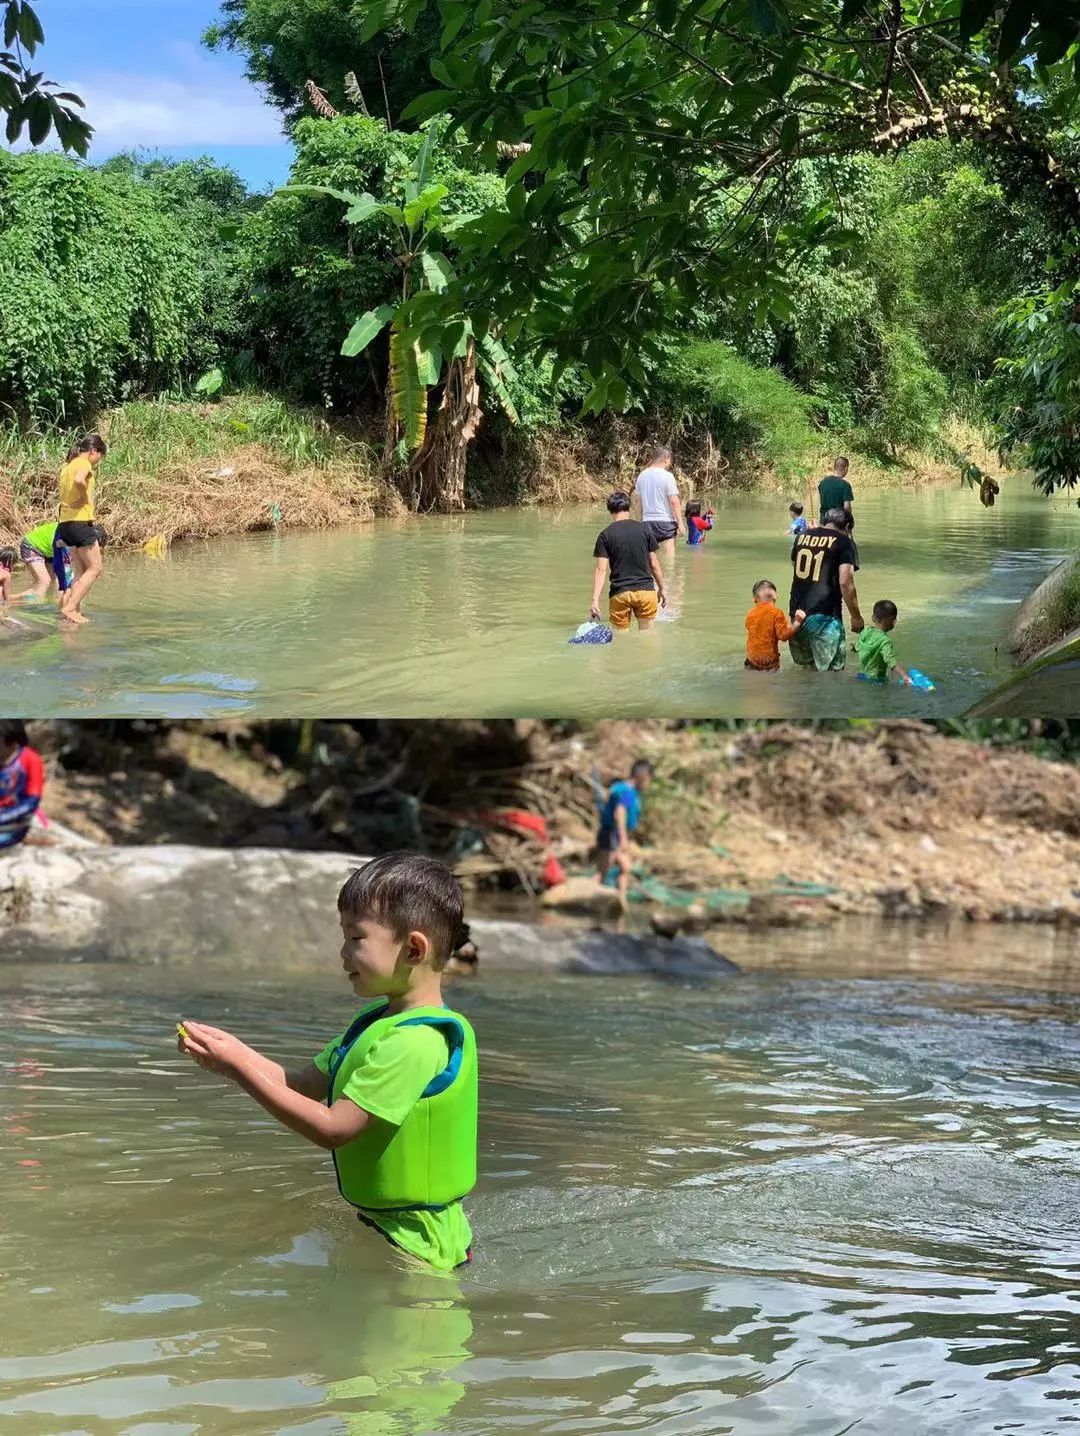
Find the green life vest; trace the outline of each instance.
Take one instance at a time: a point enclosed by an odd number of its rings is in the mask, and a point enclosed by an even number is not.
[[[327,1104],[331,1106],[376,1042],[395,1027],[421,1025],[437,1027],[448,1041],[447,1067],[434,1077],[399,1128],[374,1119],[357,1138],[333,1152],[339,1190],[344,1198],[357,1207],[378,1211],[419,1209],[440,1210],[467,1194],[476,1184],[478,1100],[476,1038],[465,1017],[444,1007],[422,1007],[383,1017],[388,1002],[381,1000],[362,1009],[331,1056]]]

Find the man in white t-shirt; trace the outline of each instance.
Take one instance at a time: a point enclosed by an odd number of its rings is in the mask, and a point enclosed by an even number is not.
[[[641,520],[655,539],[664,564],[673,559],[675,539],[681,528],[680,496],[672,471],[672,452],[666,448],[660,448],[655,452],[651,465],[642,471],[635,482],[634,496],[641,508]]]

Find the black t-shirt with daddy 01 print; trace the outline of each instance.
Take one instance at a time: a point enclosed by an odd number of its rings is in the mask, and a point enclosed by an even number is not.
[[[830,528],[810,528],[796,538],[791,555],[794,570],[790,598],[790,614],[801,608],[807,615],[820,614],[839,619],[843,618],[843,603],[840,582],[841,565],[857,566],[855,545],[848,535]]]
[[[655,590],[656,586],[648,557],[657,551],[657,542],[645,524],[631,519],[623,519],[611,523],[597,538],[594,550],[594,558],[608,558],[610,569],[609,595],[613,597],[623,592]]]

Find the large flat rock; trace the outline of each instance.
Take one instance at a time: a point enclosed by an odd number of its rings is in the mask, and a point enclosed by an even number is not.
[[[270,849],[212,849],[187,846],[105,847],[64,843],[56,847],[24,846],[0,857],[0,960],[212,961],[224,957],[285,966],[320,964],[341,941],[336,915],[336,895],[349,873],[366,859],[346,855]],[[738,970],[700,940],[572,929],[563,925],[475,920],[472,924],[481,951],[481,970],[489,966],[541,967],[557,971],[604,974],[658,971],[678,977],[723,976]]]

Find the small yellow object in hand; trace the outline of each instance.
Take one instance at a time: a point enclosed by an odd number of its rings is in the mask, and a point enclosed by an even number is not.
[[[186,1040],[189,1035],[186,1028],[182,1022],[178,1022],[176,1025],[176,1031],[181,1038]]]

